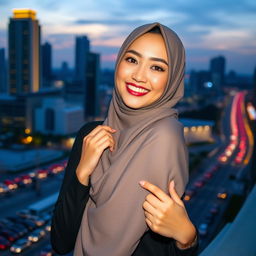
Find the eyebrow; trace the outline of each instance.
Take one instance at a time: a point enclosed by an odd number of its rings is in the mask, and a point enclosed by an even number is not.
[[[151,57],[148,59],[155,61],[161,62],[167,65],[168,67],[168,64],[164,59],[155,57]],[[129,50],[125,52],[127,53],[131,53],[139,57],[142,57],[142,55],[138,52],[134,50]]]

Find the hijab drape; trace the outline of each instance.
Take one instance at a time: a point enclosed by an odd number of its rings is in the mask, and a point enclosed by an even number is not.
[[[107,148],[103,153],[97,166],[91,176],[90,198],[86,206],[76,242],[74,255],[105,256],[127,256],[132,254],[139,242],[141,237],[148,228],[146,224],[142,205],[148,192],[139,186],[139,180],[147,180],[158,186],[167,193],[170,180],[174,179],[178,195],[182,195],[188,179],[188,159],[187,150],[184,139],[183,126],[178,120],[178,111],[172,107],[183,97],[184,89],[184,77],[185,55],[183,45],[174,31],[159,23],[153,23],[138,27],[127,37],[119,51],[116,63],[116,69],[129,46],[135,39],[157,26],[160,30],[165,42],[169,65],[168,82],[161,97],[150,105],[137,109],[133,109],[125,105],[115,85],[107,116],[103,124],[118,130],[113,135],[116,144],[113,153]]]

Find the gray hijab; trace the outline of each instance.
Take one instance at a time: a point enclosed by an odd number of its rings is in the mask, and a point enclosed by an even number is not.
[[[105,124],[117,130],[113,135],[116,144],[113,153],[107,148],[103,153],[97,166],[91,176],[90,198],[85,209],[75,246],[74,255],[103,256],[125,256],[132,255],[142,236],[148,230],[142,205],[148,192],[139,186],[139,180],[147,180],[158,186],[167,193],[170,180],[174,179],[179,196],[183,194],[188,178],[188,156],[183,133],[183,126],[178,120],[178,111],[172,107],[183,97],[184,89],[184,77],[185,55],[182,43],[174,31],[159,23],[153,23],[141,26],[132,31],[121,47],[116,62],[116,68],[128,48],[135,39],[155,27],[159,27],[167,48],[169,71],[168,81],[164,92],[161,97],[150,105],[139,109],[132,109],[125,105],[115,85]]]

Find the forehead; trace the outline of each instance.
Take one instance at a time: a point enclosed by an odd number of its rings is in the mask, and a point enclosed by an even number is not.
[[[161,34],[153,33],[145,33],[134,40],[130,45],[127,50],[135,50],[140,53],[148,55],[153,55],[150,57],[160,57],[168,59],[167,58],[167,54],[166,47],[164,39]]]

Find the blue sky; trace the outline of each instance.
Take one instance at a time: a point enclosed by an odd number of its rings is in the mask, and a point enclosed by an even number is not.
[[[209,59],[220,54],[227,58],[227,71],[232,69],[240,73],[251,74],[256,64],[256,0],[157,0],[61,0],[0,0],[0,47],[7,47],[7,32],[8,20],[12,15],[12,8],[29,8],[37,11],[37,16],[42,27],[42,42],[49,41],[53,46],[53,63],[55,67],[59,67],[62,61],[67,61],[73,67],[74,59],[74,48],[75,36],[87,34],[91,42],[91,51],[101,53],[102,67],[113,67],[115,58],[118,50],[125,37],[136,27],[143,24],[158,21],[175,30],[182,40],[186,49],[187,57],[187,69],[202,69],[207,70],[209,66]]]

